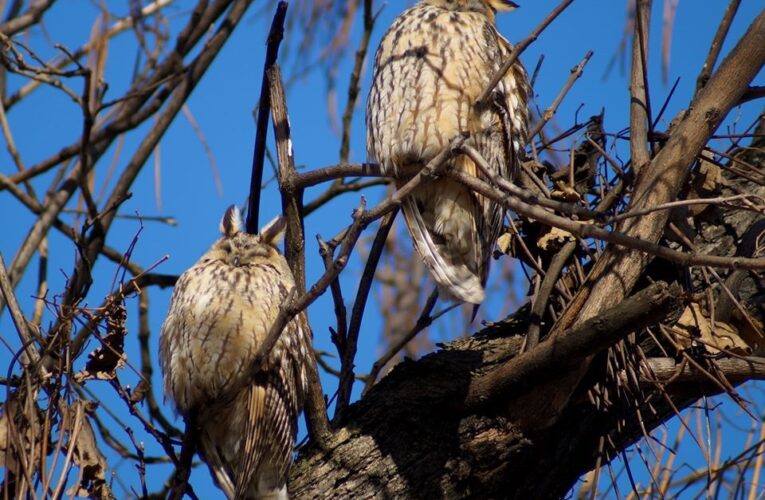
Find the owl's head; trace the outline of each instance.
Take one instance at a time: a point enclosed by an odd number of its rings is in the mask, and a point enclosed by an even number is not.
[[[493,20],[493,13],[498,12],[504,12],[511,11],[518,8],[518,4],[511,0],[426,0],[424,2],[441,7],[447,10],[460,11],[476,11],[488,13]]]
[[[233,205],[226,210],[219,227],[222,237],[217,241],[204,258],[220,260],[234,267],[240,267],[267,260],[284,260],[278,250],[278,246],[283,238],[286,222],[282,216],[278,216],[267,224],[255,235],[249,234],[242,230],[243,226],[241,214],[237,206]]]

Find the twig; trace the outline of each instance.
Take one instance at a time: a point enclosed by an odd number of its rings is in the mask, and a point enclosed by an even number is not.
[[[334,421],[338,422],[342,420],[343,413],[349,404],[354,380],[354,363],[359,335],[364,311],[377,267],[385,245],[386,240],[398,210],[394,209],[381,220],[380,226],[371,247],[361,278],[353,307],[347,336],[344,346],[343,352],[339,353],[341,357],[341,371],[336,402]]]
[[[661,357],[663,358],[648,358],[647,363],[649,371],[641,372],[641,381],[650,384],[659,382],[664,383],[689,383],[710,382],[709,375],[698,370],[688,363],[678,364],[674,358]],[[718,359],[714,361],[715,367],[732,382],[736,383],[748,380],[765,380],[765,358],[753,356],[747,357]]]
[[[213,5],[192,20],[178,37],[175,52],[159,65],[151,77],[137,82],[133,85],[152,84],[170,74],[185,75],[179,84],[167,84],[149,104],[147,96],[126,101],[118,116],[106,126],[94,133],[91,139],[91,161],[95,162],[106,150],[119,133],[137,126],[152,115],[171,97],[158,117],[157,121],[125,168],[105,206],[110,207],[117,206],[119,201],[124,199],[135,179],[167,128],[228,38],[249,4],[251,0],[235,0],[231,2],[220,2]],[[45,208],[17,253],[8,270],[12,285],[17,283],[39,244],[60,211],[74,193],[80,173],[81,164],[74,167],[60,187],[53,185],[51,195]],[[94,262],[105,242],[104,238],[114,218],[115,213],[110,213],[101,222],[103,230],[91,235],[78,268],[79,272],[73,274],[74,283],[81,279],[88,261]],[[209,35],[208,28],[222,13],[226,13],[226,19],[209,39],[201,51],[183,72],[178,69],[178,58],[186,55],[203,36]],[[28,174],[34,169],[34,176],[81,152],[79,140],[39,164],[36,170],[34,166],[17,175]],[[0,312],[4,307],[4,301],[0,301]],[[234,3],[227,11],[228,3]]]
[[[274,130],[276,142],[278,162],[278,179],[282,202],[282,208],[286,221],[285,256],[294,275],[297,293],[303,293],[305,289],[305,263],[304,246],[305,240],[303,216],[303,189],[295,187],[294,180],[296,173],[285,94],[279,64],[275,63],[266,72],[268,79]],[[316,444],[321,448],[326,448],[326,442],[330,433],[323,391],[319,378],[318,369],[313,356],[307,366],[308,388],[306,400],[306,414],[310,434]],[[284,322],[276,329],[272,328],[264,344],[259,351],[262,355],[260,360],[256,359],[252,364],[253,374],[259,369],[260,365],[273,347],[280,333],[289,320],[286,316]],[[304,326],[308,328],[307,319]]]
[[[188,481],[191,471],[193,458],[196,452],[198,430],[196,427],[195,420],[193,416],[186,418],[186,428],[183,437],[181,452],[179,456],[171,489],[167,496],[173,500],[181,500],[184,494],[191,491]]]
[[[87,340],[95,330],[99,322],[104,318],[105,314],[113,308],[115,304],[123,302],[126,297],[132,293],[140,291],[142,285],[147,280],[151,280],[159,278],[174,282],[177,278],[173,276],[161,275],[154,275],[153,277],[149,271],[168,259],[167,254],[158,261],[147,269],[141,274],[135,276],[124,284],[120,284],[117,290],[106,297],[98,313],[89,318],[88,323],[83,326],[75,337],[71,340],[70,347],[72,353],[78,355],[84,347]]]
[[[702,69],[697,77],[696,86],[696,94],[705,86],[710,78],[728,32],[740,4],[742,0],[731,0],[726,9],[714,37]]]
[[[539,206],[551,209],[574,216],[578,219],[585,220],[602,219],[603,214],[572,203],[561,202],[540,196],[533,192],[522,188],[492,172],[491,168],[486,161],[476,149],[468,144],[461,146],[461,151],[467,155],[476,164],[483,174],[495,184],[503,191],[533,206]]]
[[[346,183],[342,182],[333,182],[328,189],[319,195],[304,206],[303,215],[306,217],[323,206],[329,201],[342,194],[352,192],[357,192],[373,186],[384,185],[388,184],[390,180],[386,178],[381,178],[377,179],[372,179],[365,181],[355,181]]]
[[[676,251],[649,241],[633,237],[621,232],[610,231],[594,224],[586,224],[574,221],[570,219],[558,216],[538,207],[530,205],[512,196],[507,196],[479,179],[463,172],[449,171],[447,175],[451,176],[471,189],[502,204],[507,208],[527,217],[535,219],[549,225],[563,229],[581,238],[597,238],[611,243],[665,259],[685,266],[696,265],[706,265],[712,267],[746,269],[756,270],[765,269],[765,258],[730,257],[710,255],[701,255]]]
[[[753,205],[751,201],[757,201],[761,203],[765,203],[765,199],[754,194],[740,194],[738,195],[708,198],[699,198],[673,201],[652,207],[648,207],[638,210],[625,212],[609,218],[608,223],[613,223],[630,218],[637,217],[661,210],[668,210],[682,206],[707,205],[721,205],[728,204],[734,201],[741,200],[749,202],[748,206],[740,207],[762,213],[765,213],[765,205]]]
[[[157,442],[162,448],[167,456],[177,466],[179,460],[175,452],[172,441],[169,436],[155,428],[137,408],[137,403],[130,399],[130,395],[121,384],[116,376],[110,381],[110,385],[115,389],[119,396],[127,406],[131,414],[139,420],[145,429]]]
[[[339,279],[335,279],[330,285],[330,289],[336,318],[336,329],[331,329],[331,339],[336,345],[341,356],[345,349],[348,331],[347,311],[345,304]],[[327,244],[321,237],[317,235],[320,256],[322,259],[326,270],[329,270],[334,264],[334,248]]]
[[[765,86],[750,86],[741,98],[738,104],[742,104],[749,101],[765,97]]]
[[[640,209],[674,201],[686,181],[690,171],[689,166],[701,152],[709,137],[737,102],[765,61],[765,13],[761,13],[754,20],[705,87],[699,92],[687,110],[678,116],[678,123],[664,147],[660,149],[640,178],[630,201],[632,209]],[[638,251],[624,251],[618,248],[607,250],[590,271],[590,286],[582,287],[554,326],[552,335],[557,335],[577,324],[593,317],[602,309],[618,303],[634,285],[652,258],[642,252],[658,249],[661,255],[684,265],[701,261],[714,265],[739,265],[735,258],[707,256],[689,259],[687,253],[683,258],[656,244],[664,232],[669,213],[662,211],[625,221],[625,234],[613,233],[639,242],[645,248]],[[588,363],[584,363],[564,388],[560,386],[549,390],[571,393],[583,375]],[[546,400],[537,394],[537,400]],[[757,264],[751,260],[747,265]],[[622,244],[613,239],[612,243]]]
[[[311,287],[305,294],[298,295],[294,289],[281,307],[277,316],[253,359],[250,369],[250,377],[243,377],[242,382],[227,388],[227,394],[235,394],[243,384],[258,372],[263,362],[273,348],[287,323],[304,310],[326,291],[330,284],[346,266],[351,252],[364,228],[374,221],[398,208],[404,199],[423,182],[432,178],[444,168],[450,158],[457,154],[467,137],[459,136],[453,140],[404,185],[371,210],[365,210],[365,201],[353,212],[353,224],[332,240],[339,240],[341,244],[339,253],[333,264]]]
[[[52,5],[55,0],[41,0],[41,1],[31,4],[26,12],[7,21],[0,25],[0,31],[3,35],[10,36],[40,21],[43,15]]]
[[[106,37],[112,38],[128,29],[133,28],[135,19],[141,19],[156,13],[174,1],[175,0],[157,0],[144,6],[138,11],[139,15],[134,12],[127,16],[116,20],[107,31]],[[63,59],[58,56],[56,56],[44,66],[61,70],[73,62],[78,61],[92,49],[92,40],[90,40]],[[28,95],[39,86],[39,81],[33,80],[20,88],[6,99],[5,105],[8,109]]]
[[[116,214],[114,218],[125,220],[138,220],[146,222],[157,222],[171,226],[178,226],[177,218],[170,216],[152,216],[129,214]],[[80,215],[84,215],[86,212],[76,209],[65,209],[61,209],[61,213],[68,213]]]
[[[360,43],[355,55],[355,60],[348,88],[348,98],[342,120],[342,135],[340,153],[340,162],[347,162],[349,156],[351,124],[355,106],[360,90],[360,81],[363,64],[366,56],[376,16],[373,16],[372,9],[372,0],[364,0],[363,5],[363,23],[364,29]]]
[[[2,254],[0,254],[0,290],[10,311],[11,317],[22,344],[23,348],[20,358],[25,368],[35,365],[40,359],[39,353],[34,346],[34,340],[29,330],[28,323],[21,310],[9,279]]]
[[[438,298],[438,291],[436,288],[428,298],[420,315],[416,321],[414,326],[394,344],[374,363],[370,372],[366,379],[365,385],[362,393],[362,397],[373,387],[378,378],[381,371],[387,364],[394,357],[418,334],[423,330],[431,325],[433,321],[447,312],[460,305],[459,303],[453,304],[437,314],[432,316],[431,315]]]
[[[571,68],[569,77],[556,98],[544,111],[541,117],[528,134],[529,141],[540,131],[555,114],[562,101],[572,87],[576,80],[580,78],[583,73],[584,68],[589,61],[593,54],[593,50],[589,50],[579,64]]]
[[[508,57],[503,63],[498,71],[493,76],[489,83],[476,101],[475,106],[479,107],[485,104],[496,86],[505,76],[507,72],[526,48],[537,39],[540,34],[574,1],[572,0],[563,0],[559,5],[548,14],[526,38],[513,47],[512,51]]]
[[[157,402],[154,391],[154,386],[148,382],[152,380],[154,369],[154,365],[152,362],[152,351],[150,347],[150,336],[151,328],[149,322],[149,302],[147,290],[142,290],[139,296],[138,303],[138,340],[141,362],[141,373],[144,379],[139,382],[136,391],[141,390],[141,383],[145,384],[145,399],[150,417],[161,426],[165,433],[171,436],[182,436],[181,432],[166,418]]]
[[[302,173],[297,174],[294,181],[295,187],[304,188],[308,187],[331,180],[347,177],[383,177],[382,170],[378,164],[372,163],[353,164],[341,163],[340,164],[321,168]]]
[[[284,25],[288,4],[284,1],[279,1],[268,35],[266,54],[262,79],[256,127],[256,134],[253,153],[252,168],[246,224],[246,231],[250,234],[256,234],[258,230],[258,222],[260,195],[268,130],[269,110],[271,106],[270,85],[268,75],[269,70],[276,64],[279,47],[284,35]]]
[[[547,306],[550,295],[562,271],[565,264],[574,252],[579,242],[575,240],[566,243],[555,255],[552,259],[546,271],[538,292],[533,302],[529,318],[529,324],[524,351],[530,351],[538,345],[540,337],[540,331],[543,314]]]
[[[99,154],[92,153],[94,160],[105,151],[114,139],[122,133],[137,127],[157,113],[162,108],[169,97],[184,94],[187,98],[190,91],[204,72],[226,38],[227,31],[234,27],[242,9],[247,7],[251,0],[230,0],[217,2],[208,8],[206,2],[198,3],[187,24],[176,39],[176,49],[157,65],[153,73],[133,83],[133,87],[124,95],[131,97],[121,101],[122,105],[114,118],[96,132],[91,139],[91,143],[97,147]],[[79,154],[81,148],[79,139],[46,159],[11,177],[14,183],[29,179],[45,172]],[[218,35],[207,39],[208,43],[188,67],[179,67],[178,61],[187,56],[202,37],[209,35],[208,28],[212,26],[219,16],[223,15],[233,2],[234,8],[228,11],[227,20],[218,31]],[[181,75],[185,75],[181,85],[177,85]]]

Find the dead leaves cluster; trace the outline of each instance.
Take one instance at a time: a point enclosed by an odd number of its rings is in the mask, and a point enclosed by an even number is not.
[[[101,346],[89,354],[85,369],[77,373],[74,378],[79,383],[90,379],[111,380],[115,378],[117,370],[125,365],[126,359],[124,352],[124,339],[127,332],[125,327],[126,317],[124,302],[114,302],[105,313],[107,335],[101,339]]]
[[[676,324],[671,328],[676,344],[681,348],[686,349],[700,345],[711,355],[716,355],[722,353],[728,353],[738,355],[749,355],[752,351],[752,347],[742,339],[737,327],[725,322],[713,320],[703,310],[701,304],[693,302],[686,307]]]

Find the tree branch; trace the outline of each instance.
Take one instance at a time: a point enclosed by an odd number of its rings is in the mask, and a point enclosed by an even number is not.
[[[549,379],[578,364],[582,359],[592,356],[613,345],[631,332],[660,322],[666,315],[679,309],[681,291],[678,285],[670,286],[663,282],[657,282],[617,305],[558,337],[546,340],[533,349],[517,357],[484,375],[472,381],[464,401],[464,409],[469,410],[499,401],[506,401],[508,397],[526,391],[538,384],[541,378]],[[534,418],[534,415],[523,415],[527,418]]]

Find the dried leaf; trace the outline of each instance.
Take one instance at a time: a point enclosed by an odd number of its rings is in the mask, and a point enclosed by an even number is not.
[[[736,354],[745,355],[751,354],[752,349],[740,336],[737,329],[728,323],[720,322],[715,322],[713,331],[710,327],[711,336],[709,341],[719,348]],[[718,352],[714,347],[707,346],[707,349],[714,354]]]
[[[765,335],[762,334],[765,330],[765,325],[757,318],[751,315],[745,318],[739,311],[735,311],[730,321],[738,330],[740,337],[751,347],[752,351],[758,355],[762,355],[765,350]]]
[[[500,251],[504,254],[508,254],[512,247],[512,235],[509,233],[502,233],[497,240],[497,245]]]
[[[721,169],[714,163],[705,158],[712,158],[712,153],[705,151],[702,153],[698,171],[694,184],[697,190],[700,195],[707,195],[715,193],[719,188],[722,178]]]
[[[569,232],[559,228],[553,227],[549,231],[540,237],[537,242],[537,245],[540,249],[548,251],[556,251],[568,241],[574,241],[574,236]]]
[[[681,347],[686,348],[691,347],[697,338],[709,354],[717,354],[723,351],[744,355],[751,354],[751,347],[739,336],[738,331],[735,327],[727,323],[715,321],[713,326],[709,319],[704,315],[700,303],[691,303],[683,312],[673,329],[676,341]]]
[[[111,380],[116,376],[116,370],[124,366],[126,359],[124,352],[124,338],[126,334],[126,312],[123,302],[117,302],[106,313],[107,334],[102,340],[101,346],[89,354],[85,369],[75,374],[75,380],[79,383],[89,379]]]
[[[562,182],[556,182],[555,189],[550,192],[550,197],[554,199],[574,203],[580,202],[582,199],[581,195],[573,188],[567,184]]]
[[[102,15],[98,16],[91,29],[90,38],[88,45],[90,48],[87,64],[91,72],[89,94],[90,101],[87,103],[91,112],[94,113],[96,109],[97,103],[100,100],[98,94],[104,83],[105,69],[108,53],[109,44],[108,13],[104,11]]]
[[[89,420],[84,414],[90,411],[86,402],[78,401],[74,405],[83,405],[84,412],[74,411],[74,406],[70,410],[71,415],[81,415],[80,426],[74,444],[74,451],[72,455],[73,462],[81,469],[80,482],[74,485],[67,491],[66,495],[86,498],[105,499],[111,499],[115,497],[110,490],[106,481],[106,474],[107,466],[105,458],[99,450],[95,435]]]

